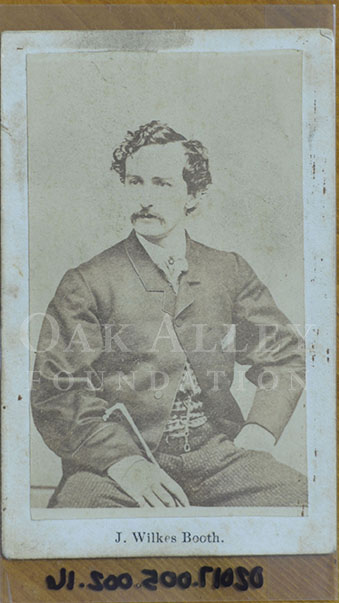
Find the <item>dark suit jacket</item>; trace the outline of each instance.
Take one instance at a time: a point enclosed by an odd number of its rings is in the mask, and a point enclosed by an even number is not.
[[[288,320],[277,308],[269,292],[246,262],[239,255],[213,249],[187,238],[188,272],[182,276],[177,297],[132,231],[128,238],[65,274],[48,309],[41,331],[36,359],[32,404],[34,420],[47,445],[62,458],[66,472],[85,467],[103,473],[111,464],[128,455],[143,453],[128,424],[113,414],[108,422],[103,421],[104,411],[119,401],[124,403],[151,449],[156,450],[169,416],[187,356],[195,372],[203,393],[205,412],[218,429],[233,439],[245,422],[230,389],[235,361],[248,367],[245,377],[259,386],[247,422],[260,424],[278,439],[292,413],[302,390],[290,373],[303,374],[304,364],[301,342],[289,326]],[[268,325],[264,349],[260,338],[260,327]],[[59,333],[57,342],[51,340],[52,328]]]

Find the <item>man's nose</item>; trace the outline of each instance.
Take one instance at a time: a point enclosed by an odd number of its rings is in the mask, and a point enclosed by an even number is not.
[[[156,204],[158,198],[159,192],[158,187],[153,184],[152,182],[148,182],[146,181],[143,186],[141,192],[140,190],[141,196],[140,203],[142,203],[145,207],[154,206],[154,204]]]

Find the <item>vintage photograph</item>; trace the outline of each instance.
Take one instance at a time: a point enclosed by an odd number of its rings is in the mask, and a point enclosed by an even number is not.
[[[324,166],[332,166],[330,153],[320,167],[321,145],[312,147],[307,111],[323,110],[320,92],[308,97],[314,83],[306,80],[305,57],[293,29],[271,39],[268,32],[221,32],[210,32],[211,40],[185,32],[109,32],[86,34],[74,33],[26,34],[25,76],[27,235],[27,308],[20,325],[20,346],[27,360],[27,439],[29,472],[26,476],[30,522],[37,525],[54,520],[65,529],[73,522],[119,521],[123,531],[110,530],[124,554],[151,554],[154,537],[135,539],[126,536],[131,520],[142,520],[146,534],[165,534],[169,554],[177,554],[179,544],[217,544],[210,554],[224,550],[228,523],[219,531],[212,530],[214,518],[228,522],[255,521],[256,515],[276,527],[300,520],[302,531],[312,516],[315,483],[313,383],[305,367],[316,363],[317,352],[310,340],[321,328],[309,311],[309,265],[309,227],[306,202],[316,174],[329,195],[333,184]],[[293,548],[293,538],[275,551]],[[197,516],[211,522],[203,530]],[[88,554],[108,551],[95,545]],[[175,518],[187,518],[184,531]],[[315,120],[312,135],[317,138],[319,125]],[[323,365],[330,364],[329,344]],[[165,530],[163,517],[173,522]]]
[[[48,307],[40,335],[33,372],[32,409],[34,422],[45,443],[62,461],[62,478],[48,503],[50,507],[96,507],[251,506],[306,507],[307,501],[306,476],[274,458],[275,446],[294,410],[304,386],[304,327],[297,319],[303,312],[302,262],[289,263],[284,251],[288,243],[301,257],[303,244],[302,201],[300,193],[301,133],[300,54],[287,52],[284,56],[234,56],[227,64],[221,56],[157,55],[87,57],[29,57],[28,136],[33,206],[40,192],[49,221],[57,200],[50,190],[56,176],[70,186],[71,173],[56,173],[52,158],[62,159],[77,146],[74,124],[67,112],[52,119],[59,100],[74,107],[83,128],[88,128],[85,154],[91,144],[99,147],[99,154],[82,165],[86,173],[96,173],[96,161],[106,170],[113,183],[89,200],[92,207],[85,208],[80,195],[70,191],[65,214],[84,213],[81,232],[61,224],[36,237],[41,220],[31,222],[32,300],[41,277],[32,262],[43,263],[51,286],[55,286],[56,258],[49,250],[63,238],[62,262],[68,261],[68,249],[81,251],[86,261],[66,271]],[[124,212],[131,233],[89,259],[87,221],[97,214],[96,238],[100,240],[101,199],[105,194],[106,230],[116,241],[116,212]],[[263,281],[270,279],[267,268],[283,272],[286,283],[299,276],[299,308],[293,308],[287,318]],[[237,236],[246,237],[249,222],[254,221],[258,229],[256,244],[262,250],[254,260],[263,278],[259,278],[251,265],[253,252],[249,244],[246,259],[230,246],[229,231],[236,202],[242,223]],[[111,133],[104,142],[117,145],[103,161],[99,128],[93,129],[90,113],[102,111],[101,74],[105,91],[111,87],[105,117],[111,119]],[[254,395],[248,391],[249,413],[244,417],[232,392],[235,362],[247,369],[240,372],[255,386]],[[118,134],[126,116],[109,108],[115,103],[127,102],[123,82],[130,83],[130,94],[137,93],[139,102],[129,115],[131,127],[120,142]],[[76,96],[84,89],[78,71],[82,71],[96,97],[89,111],[85,99],[81,108],[61,78],[72,78]],[[244,143],[248,147],[239,183],[234,182],[232,156]],[[179,89],[195,89],[203,84],[209,90],[194,108],[192,91],[180,96]],[[270,171],[286,173],[291,191],[279,190]],[[206,132],[221,154],[210,161],[205,141],[196,139]],[[247,168],[257,169],[265,180],[254,194]],[[267,219],[273,220],[279,238],[268,252],[260,240],[273,237]],[[266,101],[266,125],[256,111],[270,89],[276,96]],[[255,125],[249,135],[244,128],[249,116],[239,114],[244,101]],[[213,204],[213,190],[206,198],[217,168],[218,206]],[[271,144],[274,156],[261,158],[261,167],[256,150]],[[174,80],[177,100],[174,112],[166,98]],[[152,88],[153,106],[143,107],[144,88]],[[258,90],[258,77],[264,85],[250,104],[247,89]],[[118,89],[124,92],[114,92],[115,71],[122,66]],[[169,124],[184,122],[190,137]],[[238,143],[233,151],[230,131],[236,126]],[[196,241],[189,229],[196,222],[200,231]],[[290,75],[290,90],[286,91],[282,71]],[[292,211],[297,224],[287,236]],[[134,128],[142,118],[159,116],[163,119],[153,119]],[[101,177],[91,184],[96,190],[104,187]],[[58,156],[56,129],[63,132]],[[144,71],[146,77],[137,85],[135,73]],[[221,228],[218,234],[211,228],[217,216]],[[259,192],[266,185],[271,187],[266,199]],[[224,81],[220,82],[220,57],[223,61]],[[293,149],[286,162],[284,152],[290,145]],[[250,81],[244,79],[256,62]],[[223,91],[228,101],[220,107]],[[83,123],[83,111],[88,112],[88,122]],[[48,90],[41,99],[41,85]],[[93,85],[93,75],[97,72],[97,85]]]

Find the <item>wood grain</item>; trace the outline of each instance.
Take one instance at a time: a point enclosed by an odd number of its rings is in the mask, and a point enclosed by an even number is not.
[[[246,600],[266,601],[272,599],[283,601],[311,600],[316,601],[335,601],[336,559],[333,555],[310,556],[232,557],[216,557],[56,560],[13,561],[0,559],[1,599],[3,603],[95,602],[162,601],[170,602]],[[270,6],[264,0],[257,0],[252,3],[247,0],[228,2],[201,0],[197,3],[193,0],[163,0],[161,7],[156,1],[136,0],[133,4],[128,0],[123,0],[117,5],[104,6],[107,2],[98,1],[85,3],[81,0],[60,3],[52,1],[36,7],[30,0],[19,2],[11,0],[3,0],[0,9],[0,30],[83,29],[214,28],[303,27],[332,27],[332,5],[325,0],[318,0],[317,7],[308,0],[273,0]],[[138,577],[142,568],[155,568],[160,573],[166,569],[180,573],[187,570],[196,576],[198,568],[204,565],[223,568],[243,566],[249,569],[257,565],[264,567],[265,582],[263,590],[238,591],[232,588],[214,589],[159,589],[155,592],[138,589],[94,592],[87,589],[52,591],[46,589],[45,576],[49,574],[57,576],[60,568],[76,571],[77,582],[89,582],[90,570],[97,569],[105,575],[129,572]]]

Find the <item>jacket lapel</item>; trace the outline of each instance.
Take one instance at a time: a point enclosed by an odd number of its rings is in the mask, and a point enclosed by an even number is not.
[[[200,285],[200,275],[198,274],[199,266],[199,254],[198,249],[186,231],[186,246],[187,244],[186,256],[188,264],[188,271],[182,275],[176,300],[175,309],[175,318],[179,316],[183,311],[193,303],[197,289],[196,285]]]
[[[125,241],[125,248],[128,256],[137,274],[147,291],[156,291],[160,292],[165,290],[167,284],[166,280],[145,250],[137,238],[134,229]]]
[[[150,292],[163,292],[163,311],[169,314],[173,315],[174,311],[176,295],[164,276],[157,266],[154,263],[136,236],[134,229],[125,241],[125,249],[131,263],[146,290]]]
[[[134,230],[133,230],[125,241],[125,249],[131,263],[146,290],[152,292],[164,292],[163,307],[164,311],[177,317],[188,307],[194,302],[196,286],[200,283],[200,278],[198,273],[199,267],[199,253],[198,248],[186,232],[186,243],[187,247],[186,256],[188,264],[188,271],[182,275],[177,296],[174,291],[139,241]]]

